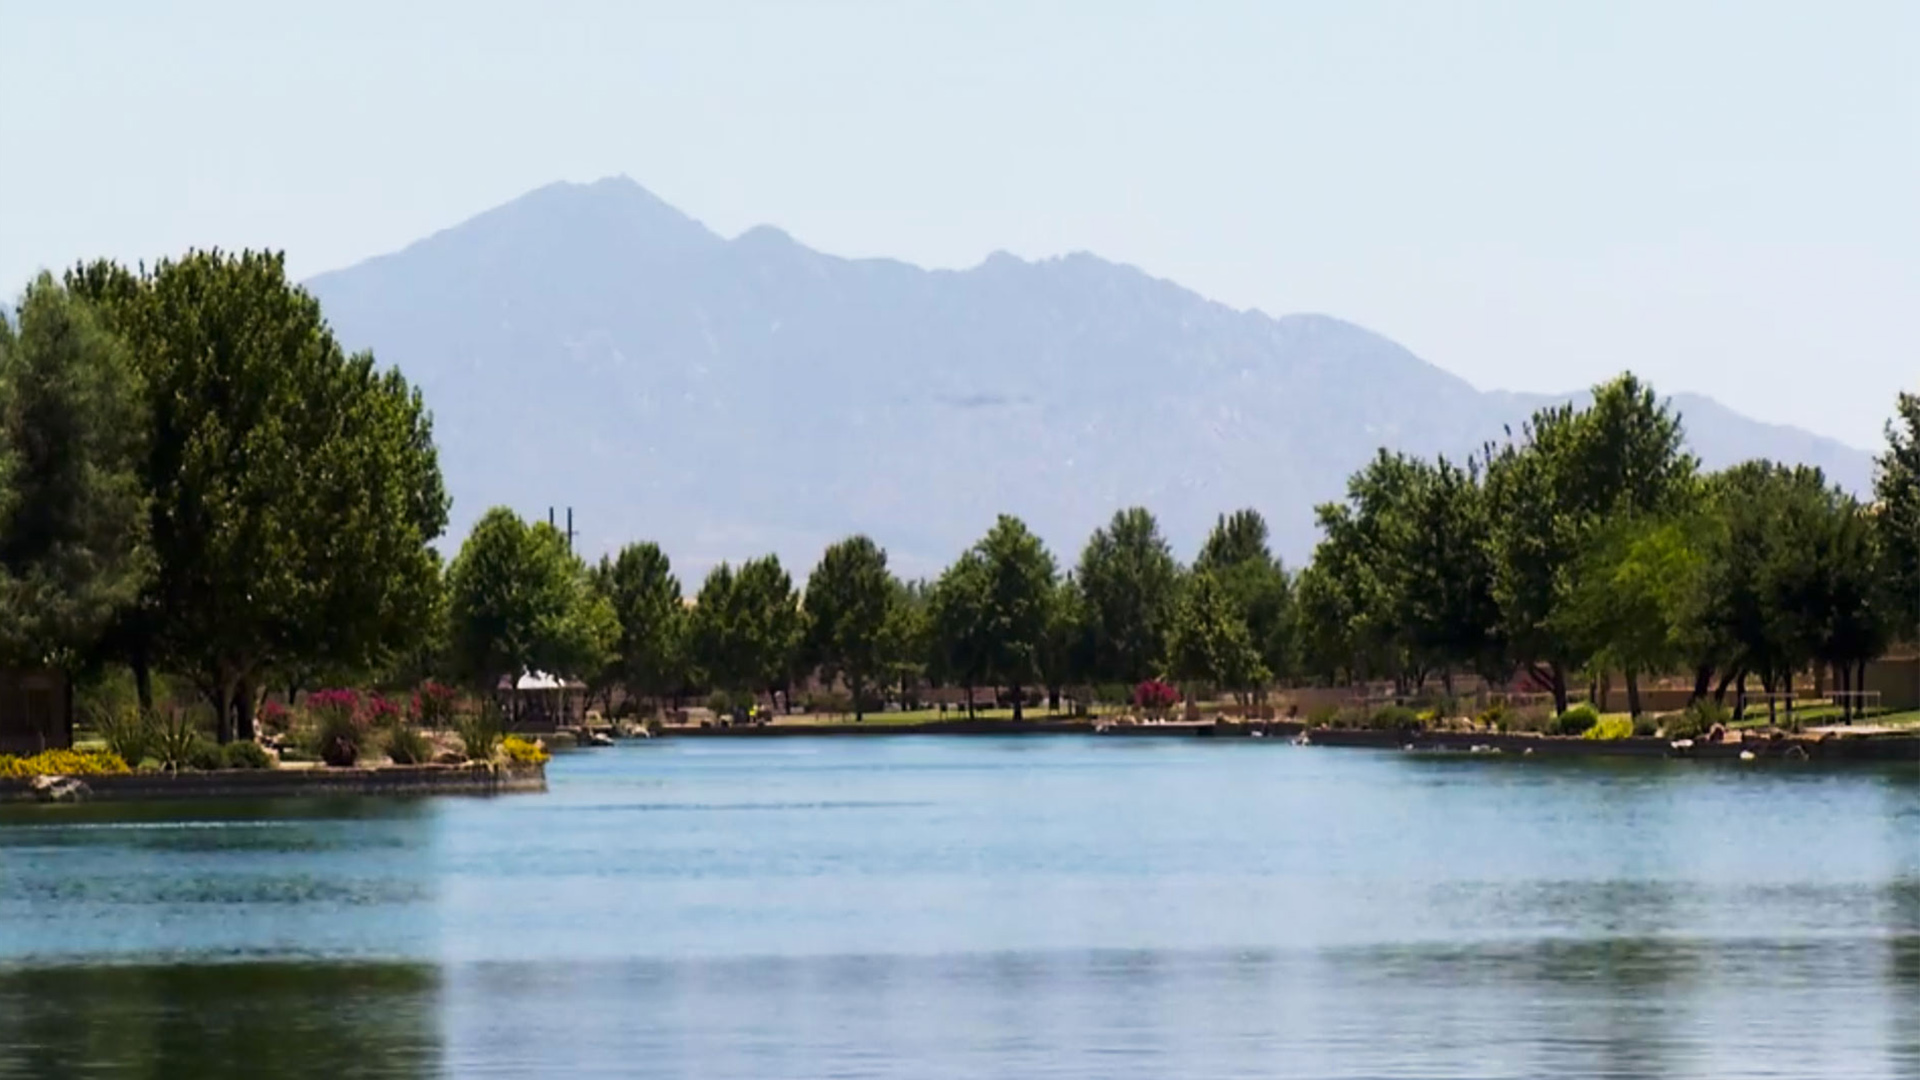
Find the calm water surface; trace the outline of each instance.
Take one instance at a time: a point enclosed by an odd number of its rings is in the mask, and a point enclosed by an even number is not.
[[[649,742],[556,759],[547,796],[378,802],[0,808],[0,1078],[115,1077],[1140,1077],[1920,1077],[1920,768],[1845,771],[1649,763],[1567,763],[1295,748],[1275,742],[905,738]]]

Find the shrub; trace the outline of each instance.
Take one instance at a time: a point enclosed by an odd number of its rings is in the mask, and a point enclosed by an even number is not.
[[[469,760],[483,761],[491,759],[494,749],[500,742],[504,733],[504,725],[497,707],[489,703],[476,712],[457,721],[455,730],[462,747],[462,751]]]
[[[1175,687],[1163,681],[1155,679],[1141,682],[1134,689],[1132,695],[1132,704],[1136,707],[1152,712],[1163,712],[1177,704],[1179,700],[1179,692]]]
[[[311,743],[317,756],[327,765],[335,767],[350,767],[356,763],[368,737],[370,726],[359,695],[351,690],[322,690],[309,695],[306,704],[312,723]]]
[[[273,756],[257,742],[250,740],[240,740],[227,744],[220,752],[221,759],[220,766],[227,769],[244,770],[257,770],[273,768],[275,764]]]
[[[511,764],[540,764],[549,760],[550,756],[539,743],[527,740],[516,735],[509,735],[500,742],[501,755]]]
[[[1578,736],[1583,735],[1598,724],[1600,716],[1596,708],[1589,703],[1583,702],[1570,707],[1555,718],[1552,730],[1553,734],[1564,736]]]
[[[443,728],[452,725],[458,712],[459,696],[455,689],[432,680],[427,680],[414,692],[413,711],[421,726],[431,728]]]
[[[1731,713],[1725,706],[1708,698],[1703,697],[1689,704],[1683,712],[1667,717],[1665,723],[1665,733],[1669,739],[1695,739],[1705,736],[1716,724],[1724,726],[1731,722]]]
[[[1635,733],[1635,722],[1627,717],[1607,717],[1601,719],[1584,732],[1584,738],[1592,740],[1609,741],[1624,739]]]
[[[151,726],[135,705],[116,709],[103,711],[96,719],[96,728],[108,751],[122,759],[125,763],[136,766],[149,756],[154,742],[154,734]]]
[[[366,713],[369,726],[374,729],[386,730],[402,722],[404,718],[399,706],[381,695],[375,694],[368,699],[366,706]]]
[[[1513,711],[1505,701],[1495,701],[1477,715],[1476,720],[1485,727],[1496,730],[1505,730],[1512,717]]]
[[[1659,721],[1649,715],[1643,715],[1633,720],[1633,736],[1638,737],[1651,737],[1657,735],[1659,731]]]
[[[854,701],[849,693],[831,690],[818,690],[807,693],[802,700],[802,707],[808,714],[824,714],[837,715],[851,713]]]
[[[1420,716],[1412,708],[1396,704],[1382,707],[1370,717],[1369,726],[1376,730],[1386,730],[1401,731],[1418,730],[1421,726]]]
[[[401,765],[413,765],[426,763],[433,756],[433,745],[420,730],[409,725],[401,724],[395,726],[388,734],[385,748],[391,762]]]
[[[1309,710],[1305,724],[1312,728],[1323,728],[1331,726],[1340,714],[1340,708],[1336,705],[1329,703],[1316,706]]]
[[[0,778],[31,778],[41,776],[94,776],[127,774],[131,771],[124,759],[110,751],[49,750],[27,757],[0,755]]]
[[[170,708],[150,710],[144,718],[149,731],[149,753],[166,769],[175,770],[192,765],[190,759],[196,748],[207,741],[198,711],[194,709]]]
[[[226,759],[222,747],[215,742],[202,736],[196,736],[195,740],[185,756],[184,765],[188,768],[200,771],[215,771],[225,767]]]

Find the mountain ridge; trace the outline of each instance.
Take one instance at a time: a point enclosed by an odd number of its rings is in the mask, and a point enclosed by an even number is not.
[[[576,507],[589,555],[637,538],[659,540],[689,577],[711,562],[773,551],[803,574],[827,543],[853,530],[872,533],[910,574],[936,571],[1004,511],[1022,514],[1068,563],[1089,531],[1126,504],[1153,508],[1178,548],[1190,555],[1216,514],[1252,504],[1270,518],[1278,551],[1297,563],[1313,543],[1312,505],[1341,494],[1346,476],[1381,446],[1462,457],[1542,405],[1574,396],[1483,392],[1383,335],[1336,316],[1235,309],[1142,269],[1081,251],[1032,261],[997,250],[969,269],[924,269],[894,258],[846,258],[818,251],[769,224],[726,238],[623,177],[547,185],[392,252],[308,280],[343,342],[399,366],[428,394],[454,508],[451,541],[490,504],[541,514],[548,505]],[[1779,445],[1770,455],[1819,465],[1855,491],[1867,483],[1869,456],[1830,439],[1741,417],[1703,396],[1675,394],[1697,452],[1712,467]]]

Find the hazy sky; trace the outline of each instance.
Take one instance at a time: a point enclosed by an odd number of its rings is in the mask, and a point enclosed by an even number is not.
[[[1703,390],[1746,412],[1873,446],[1897,388],[1920,389],[1920,2],[1286,2],[1270,0],[667,3],[456,0],[0,3],[0,289],[84,256],[150,257],[197,245],[282,247],[302,277],[391,249],[546,182],[625,173],[722,233],[770,221],[821,250],[967,267],[997,248],[1032,258],[1083,249],[1135,264],[1235,306],[1332,313],[1377,329],[1484,388],[1566,390],[1632,365],[1666,391]]]

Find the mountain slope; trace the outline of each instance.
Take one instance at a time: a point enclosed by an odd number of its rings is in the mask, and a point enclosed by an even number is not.
[[[399,365],[427,392],[451,494],[455,539],[488,505],[575,506],[583,550],[596,553],[637,537],[659,540],[687,571],[773,549],[803,574],[826,544],[850,531],[870,532],[908,573],[934,572],[1005,511],[1026,517],[1065,562],[1116,507],[1150,506],[1181,550],[1191,553],[1217,513],[1250,504],[1268,515],[1279,551],[1295,562],[1312,548],[1312,505],[1340,493],[1347,475],[1383,444],[1413,452],[1465,454],[1526,416],[1537,399],[1480,392],[1381,336],[1331,317],[1236,311],[1134,269],[1080,254],[1030,263],[1001,253],[966,271],[926,271],[897,261],[824,256],[765,226],[725,240],[625,179],[552,185],[391,254],[310,281],[343,341]],[[1868,469],[1866,454],[1803,433],[1752,423],[1704,399],[1677,399],[1710,466],[1759,453],[1818,464],[1857,487]]]

